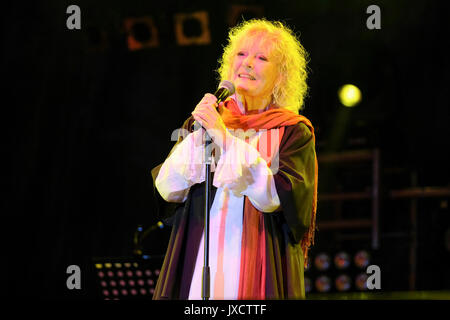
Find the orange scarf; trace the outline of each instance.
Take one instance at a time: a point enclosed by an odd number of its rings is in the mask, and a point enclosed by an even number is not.
[[[238,299],[252,300],[255,299],[265,299],[266,259],[265,233],[263,213],[254,207],[246,196],[245,196],[243,223],[243,230],[241,246],[241,260],[239,286]],[[314,129],[310,121],[305,117],[285,109],[271,106],[268,110],[257,114],[242,114],[236,102],[230,98],[225,101],[221,116],[227,128],[248,130],[246,129],[268,129],[280,128],[279,143],[281,141],[285,126],[293,125],[301,122],[307,125],[312,134],[313,143],[315,143]],[[306,265],[307,261],[308,249],[314,242],[314,238],[317,196],[318,165],[316,157],[315,170],[315,185],[314,189],[311,222],[309,229],[301,241],[301,245],[304,255]]]

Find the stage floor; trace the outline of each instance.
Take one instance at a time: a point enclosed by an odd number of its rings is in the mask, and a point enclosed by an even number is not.
[[[307,294],[306,297],[307,300],[450,300],[450,291],[401,291],[387,292],[379,291],[377,292],[362,292],[340,293],[315,293]]]

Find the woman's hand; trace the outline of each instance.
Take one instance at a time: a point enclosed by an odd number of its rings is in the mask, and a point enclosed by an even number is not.
[[[218,111],[217,99],[214,95],[207,93],[203,98],[197,105],[192,113],[195,120],[201,124],[203,128],[205,128],[209,135],[212,139],[221,149],[225,149],[225,143],[228,132],[224,123]],[[222,101],[219,106],[222,107],[223,105]]]

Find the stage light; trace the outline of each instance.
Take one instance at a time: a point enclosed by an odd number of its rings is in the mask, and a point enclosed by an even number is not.
[[[336,289],[339,291],[348,291],[351,287],[351,280],[349,276],[344,274],[342,274],[336,278],[335,283]]]
[[[355,285],[358,290],[362,291],[367,290],[367,279],[368,277],[366,273],[361,273],[357,275],[355,279]]]
[[[331,283],[330,278],[324,275],[322,275],[315,280],[315,286],[317,290],[318,291],[323,293],[325,292],[329,292],[331,288]]]
[[[330,266],[330,258],[327,254],[323,253],[319,253],[315,258],[314,262],[315,266],[318,270],[323,271],[327,270]]]
[[[345,252],[341,251],[335,255],[334,262],[336,267],[341,270],[348,268],[350,265],[350,256]]]
[[[351,84],[347,84],[343,86],[338,90],[338,94],[341,104],[347,107],[353,107],[360,103],[361,99],[361,92],[359,88]]]
[[[192,13],[179,13],[175,14],[174,18],[175,28],[175,32],[176,38],[178,45],[182,46],[195,45],[205,45],[210,44],[211,40],[210,32],[209,27],[209,14],[205,11],[199,11]]]
[[[124,26],[127,36],[127,46],[130,51],[134,51],[146,48],[158,47],[159,45],[158,31],[151,17],[140,17],[138,18],[128,18],[124,20]]]
[[[305,293],[307,289],[308,281],[312,281],[312,286],[311,291],[318,294],[359,291],[367,290],[366,285],[367,276],[365,272],[368,265],[372,263],[369,251],[365,249],[361,249],[339,248],[338,250],[322,251],[316,255],[311,257],[313,263],[309,269],[305,268]]]
[[[361,269],[364,269],[369,265],[370,261],[370,256],[368,252],[364,250],[361,250],[357,252],[354,257],[354,262],[357,267]]]
[[[96,278],[96,282],[98,286],[100,295],[104,299],[144,299],[149,299],[152,297],[160,270],[159,269],[162,264],[163,257],[159,256],[146,260],[132,261],[133,258],[127,259],[128,261],[123,261],[124,259],[115,258],[111,259],[106,258],[102,260],[115,260],[113,261],[106,261],[103,263],[95,262],[94,267]],[[101,260],[97,258],[94,260]]]

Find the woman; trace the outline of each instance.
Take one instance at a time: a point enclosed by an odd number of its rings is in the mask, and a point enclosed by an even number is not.
[[[217,107],[215,95],[206,93],[183,126],[189,132],[180,138],[163,164],[152,170],[156,188],[164,200],[175,204],[176,208],[166,215],[172,219],[173,229],[153,299],[201,299],[203,256],[203,208],[204,172],[202,139],[204,130],[211,136],[215,146],[215,160],[213,164],[213,199],[210,216],[210,242],[209,261],[211,273],[211,299],[300,299],[305,297],[303,272],[309,246],[313,243],[314,234],[317,190],[317,163],[313,127],[306,118],[298,114],[307,90],[306,52],[291,30],[281,23],[262,20],[251,20],[231,29],[229,36],[229,42],[220,61],[219,73],[222,81],[226,79],[234,83],[237,92]],[[190,132],[194,120],[205,129]]]

